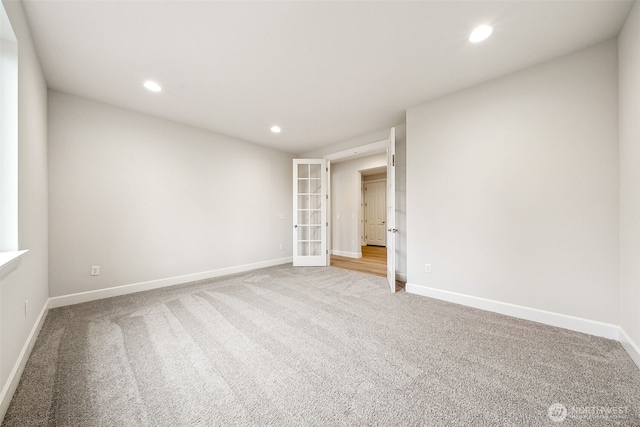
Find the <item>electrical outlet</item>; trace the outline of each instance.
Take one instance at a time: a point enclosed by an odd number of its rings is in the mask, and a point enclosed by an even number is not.
[[[279,250],[283,250],[283,244],[280,244],[279,246]]]
[[[90,275],[92,276],[96,276],[100,275],[100,266],[92,266]]]
[[[427,273],[431,273],[431,264],[425,264],[425,272]]]
[[[24,305],[24,309],[25,319],[28,315],[28,299],[26,299]]]

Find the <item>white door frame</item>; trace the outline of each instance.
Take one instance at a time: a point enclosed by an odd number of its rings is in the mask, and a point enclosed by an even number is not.
[[[344,159],[348,158],[365,157],[374,154],[385,152],[387,148],[388,143],[388,139],[384,139],[379,141],[356,147],[345,150],[338,152],[325,155],[323,158],[332,161]]]

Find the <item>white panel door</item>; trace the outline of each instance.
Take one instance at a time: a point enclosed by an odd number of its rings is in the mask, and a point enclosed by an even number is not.
[[[365,241],[367,245],[385,246],[387,229],[386,224],[386,212],[387,208],[386,201],[386,180],[377,180],[375,181],[369,181],[365,182]]]
[[[395,293],[396,289],[396,283],[395,274],[396,268],[395,264],[396,230],[395,210],[396,212],[395,199],[395,128],[391,128],[387,152],[388,157],[387,166],[387,254],[387,277],[391,292]]]
[[[327,194],[328,184],[327,161],[323,159],[293,159],[293,266],[327,266]]]

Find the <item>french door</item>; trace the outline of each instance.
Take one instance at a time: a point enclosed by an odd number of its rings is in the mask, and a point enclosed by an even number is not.
[[[326,159],[293,159],[293,266],[327,266],[328,253],[327,248],[327,230],[328,168]]]

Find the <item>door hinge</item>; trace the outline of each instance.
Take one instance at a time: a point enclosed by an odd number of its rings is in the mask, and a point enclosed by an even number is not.
[[[328,195],[327,193],[326,198],[328,201]]]
[[[326,171],[328,172],[328,167],[326,167]]]
[[[328,227],[328,222],[326,222],[326,226]]]
[[[329,253],[328,248],[326,251],[327,256]]]
[[[395,166],[395,155],[396,154],[392,155],[392,166]]]

